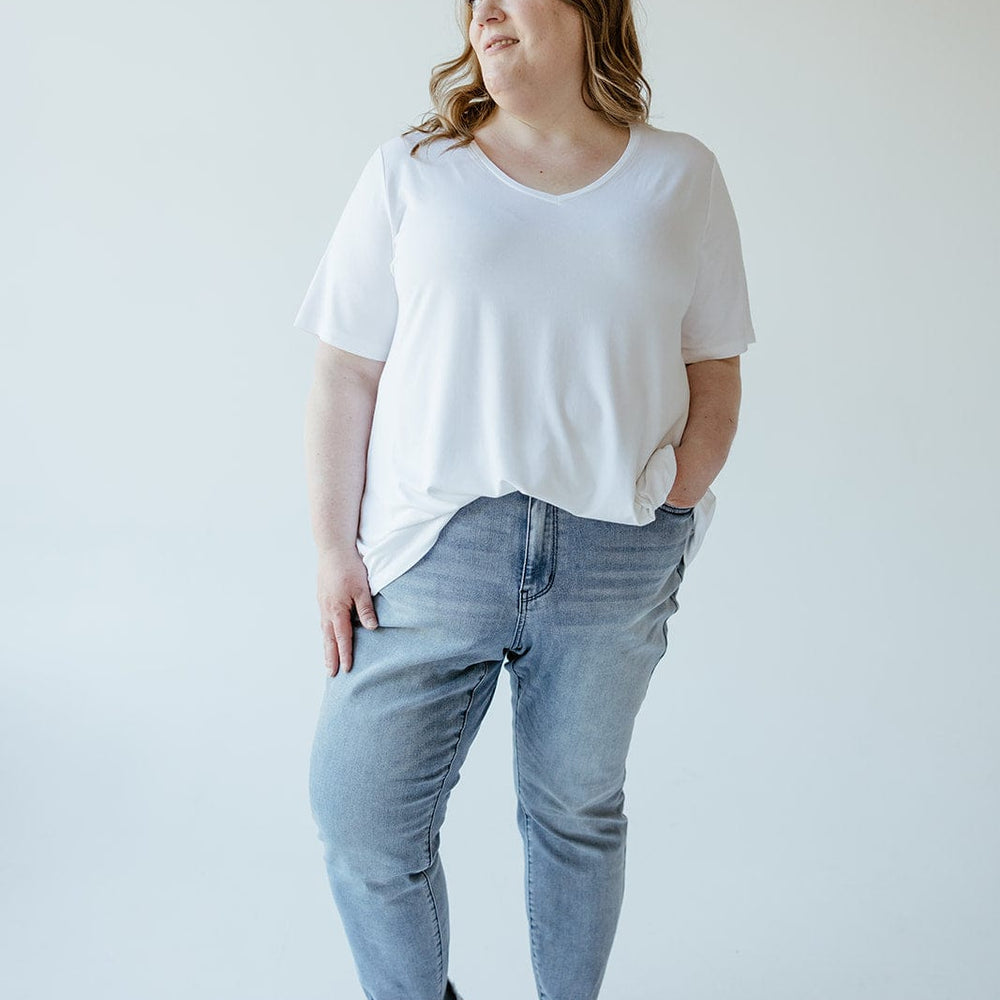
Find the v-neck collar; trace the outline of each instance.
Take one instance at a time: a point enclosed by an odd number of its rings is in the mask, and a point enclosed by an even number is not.
[[[493,162],[478,145],[474,139],[467,147],[476,160],[491,173],[510,187],[525,194],[554,203],[559,203],[578,197],[603,185],[620,171],[632,156],[639,142],[640,128],[639,123],[628,122],[629,137],[626,147],[618,159],[604,174],[585,186],[572,191],[556,194],[530,187],[514,179]]]

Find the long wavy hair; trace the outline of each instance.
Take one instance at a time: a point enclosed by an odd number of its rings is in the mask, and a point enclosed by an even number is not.
[[[624,126],[632,122],[648,122],[652,89],[642,73],[642,59],[630,0],[559,0],[580,11],[583,26],[586,64],[581,96],[588,107],[601,113],[609,123]],[[468,37],[473,8],[469,0],[458,0],[457,21],[464,30],[465,48],[456,59],[433,67],[429,88],[434,111],[428,113],[420,123],[407,129],[403,135],[419,132],[427,134],[411,148],[410,155],[415,156],[420,146],[438,139],[456,139],[452,148],[468,145],[473,139],[474,132],[490,117],[497,105],[486,89],[477,55]]]

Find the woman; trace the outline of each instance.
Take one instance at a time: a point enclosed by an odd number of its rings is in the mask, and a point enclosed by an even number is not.
[[[308,475],[313,528],[319,550],[318,592],[328,674],[310,762],[310,795],[330,882],[367,1000],[436,1000],[457,996],[448,977],[449,905],[438,846],[448,798],[505,666],[512,690],[516,818],[525,849],[525,896],[537,993],[546,1000],[591,1000],[599,995],[623,897],[626,830],[623,784],[634,720],[665,646],[681,580],[713,514],[711,483],[723,465],[735,432],[740,398],[739,355],[754,341],[736,218],[714,154],[695,137],[650,127],[636,34],[629,0],[479,0],[463,5],[469,45],[431,79],[436,116],[377,147],[357,180],[294,323],[320,339],[307,420]]]

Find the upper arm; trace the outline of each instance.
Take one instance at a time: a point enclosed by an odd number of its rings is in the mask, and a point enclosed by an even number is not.
[[[393,268],[393,237],[383,179],[381,147],[376,147],[361,173],[343,209],[314,274],[294,321],[294,326],[314,335],[328,346],[341,349],[338,364],[347,365],[371,378],[377,370],[363,361],[384,362],[389,353],[396,326],[398,305]]]
[[[717,161],[713,154],[705,194],[707,202],[705,222],[698,252],[698,268],[691,301],[681,324],[681,353],[685,363],[691,364],[706,360],[724,359],[744,352],[756,339],[752,323],[739,228],[732,202]]]
[[[348,374],[371,386],[372,390],[377,388],[385,362],[362,356],[318,340],[315,362],[315,373],[317,378],[325,381]]]
[[[701,365],[723,364],[738,371],[740,367],[741,354],[737,354],[726,358],[706,359],[702,361],[691,362],[685,363],[688,370],[694,366]]]

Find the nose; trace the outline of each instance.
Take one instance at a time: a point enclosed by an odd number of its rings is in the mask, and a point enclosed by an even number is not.
[[[473,18],[480,24],[484,24],[489,20],[501,12],[501,5],[495,0],[482,0],[478,3],[473,0],[472,4]]]

